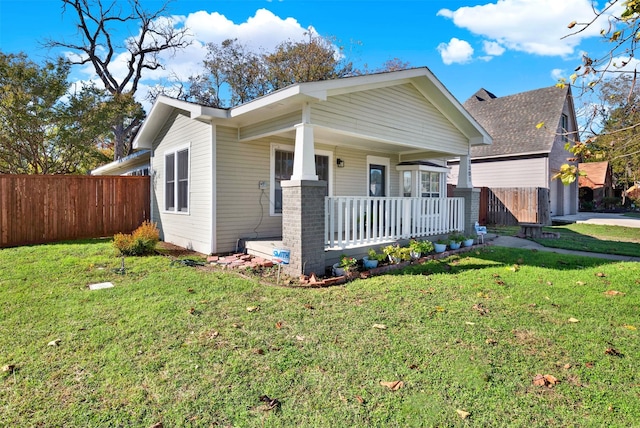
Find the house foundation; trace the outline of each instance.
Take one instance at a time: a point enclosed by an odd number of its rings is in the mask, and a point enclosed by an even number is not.
[[[480,190],[479,188],[454,188],[453,193],[454,197],[459,197],[464,198],[464,233],[468,235],[475,235],[475,224],[479,219],[479,212]]]
[[[313,272],[319,275],[323,275],[325,271],[324,235],[325,231],[325,198],[327,187],[327,181],[305,180],[290,180],[281,182],[282,188],[283,213],[282,220],[282,242],[284,247],[290,250],[289,264],[283,266],[286,273],[293,276],[303,274],[308,275]]]

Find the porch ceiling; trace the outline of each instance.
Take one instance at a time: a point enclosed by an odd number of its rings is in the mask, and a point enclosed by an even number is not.
[[[344,132],[326,127],[314,126],[314,140],[316,144],[320,144],[344,148],[351,148],[357,150],[362,150],[380,153],[397,154],[401,155],[403,160],[413,160],[443,157],[456,157],[467,154],[465,153],[442,152],[431,150],[425,150],[424,148],[401,142],[378,139],[374,139],[370,137],[351,133]],[[259,137],[279,136],[280,137],[295,140],[295,129],[289,128],[290,129],[279,130]]]

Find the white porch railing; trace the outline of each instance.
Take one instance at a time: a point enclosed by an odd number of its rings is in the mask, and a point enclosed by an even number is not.
[[[444,234],[454,231],[462,231],[464,227],[464,198],[441,198],[369,197],[345,197],[325,197],[325,249],[342,249],[417,237],[421,237]]]

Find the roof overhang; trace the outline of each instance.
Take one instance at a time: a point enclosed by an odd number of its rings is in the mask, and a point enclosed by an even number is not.
[[[301,110],[304,103],[324,101],[331,96],[366,90],[411,83],[430,102],[468,139],[471,146],[492,144],[491,137],[482,127],[464,108],[437,78],[425,67],[412,69],[296,84],[230,109],[221,109],[208,107],[163,96],[157,98],[148,116],[134,140],[133,148],[151,148],[152,142],[170,115],[177,109],[184,111],[193,119],[239,128]]]

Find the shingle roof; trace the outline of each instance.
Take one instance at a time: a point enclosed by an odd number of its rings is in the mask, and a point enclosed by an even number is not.
[[[481,89],[469,98],[463,105],[467,110],[493,138],[493,144],[489,146],[478,146],[471,149],[472,158],[502,156],[511,156],[524,153],[539,152],[550,152],[554,141],[565,102],[570,90],[569,86],[562,88],[553,86],[502,97],[497,97],[485,89]],[[535,126],[544,121],[545,126],[539,129]]]
[[[591,187],[589,188],[601,187],[605,185],[608,168],[608,162],[606,161],[599,162],[579,163],[579,171],[586,173],[586,176],[579,176],[579,186],[582,187]]]

